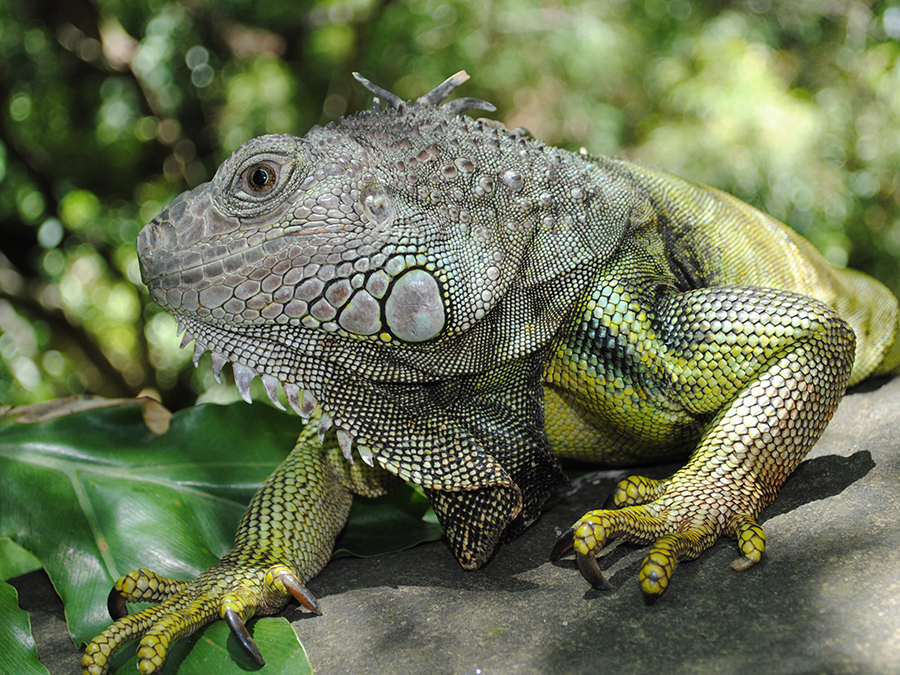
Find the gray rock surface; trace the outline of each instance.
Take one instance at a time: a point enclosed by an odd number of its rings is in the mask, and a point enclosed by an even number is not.
[[[443,541],[372,559],[339,559],[308,585],[325,610],[321,617],[288,611],[318,673],[650,673],[900,673],[900,378],[868,385],[847,396],[822,440],[787,483],[777,501],[762,516],[768,546],[762,562],[744,573],[733,572],[728,565],[738,556],[733,540],[722,540],[698,560],[680,565],[666,594],[654,606],[644,606],[636,579],[646,549],[625,544],[613,548],[599,561],[614,589],[608,593],[592,590],[579,575],[570,557],[552,564],[546,557],[557,535],[588,509],[599,506],[623,472],[602,472],[585,476],[552,503],[539,521],[514,543],[501,548],[486,567],[476,572],[461,571]],[[31,611],[41,657],[53,675],[77,673],[79,655],[65,635],[59,603],[41,572],[16,579],[22,606]],[[641,471],[659,478],[672,472],[672,466]]]

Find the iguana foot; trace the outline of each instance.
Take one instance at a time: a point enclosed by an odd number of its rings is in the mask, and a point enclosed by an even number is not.
[[[117,581],[109,596],[108,608],[115,623],[94,639],[85,651],[82,661],[83,675],[101,675],[108,672],[112,656],[120,648],[136,639],[140,639],[137,652],[139,672],[148,675],[159,672],[166,658],[170,645],[218,619],[225,620],[238,641],[256,663],[263,666],[265,661],[245,626],[245,622],[255,615],[273,614],[281,610],[293,596],[307,610],[320,614],[318,603],[290,568],[282,564],[256,565],[227,557],[192,581],[173,580],[144,569],[131,571]],[[133,615],[127,615],[127,602],[157,602],[161,603]]]
[[[730,498],[721,488],[704,490],[694,482],[658,481],[636,476],[621,481],[607,503],[615,510],[600,509],[588,512],[558,539],[551,553],[551,559],[557,559],[574,547],[577,565],[582,575],[595,589],[608,590],[612,588],[600,570],[596,556],[611,539],[618,537],[634,543],[653,545],[643,561],[639,575],[639,582],[646,604],[653,604],[666,589],[678,561],[696,558],[724,533],[736,537],[743,556],[731,564],[733,569],[740,571],[748,568],[760,560],[765,547],[765,534],[751,515],[736,506],[742,500]]]
[[[278,613],[293,597],[309,610],[319,614],[318,603],[300,581],[314,577],[328,562],[336,537],[348,518],[352,497],[345,483],[361,493],[377,495],[380,475],[370,468],[358,469],[344,461],[333,433],[320,446],[315,425],[305,425],[293,451],[254,495],[238,527],[233,550],[193,581],[167,579],[145,569],[133,570],[118,580],[108,598],[108,608],[115,623],[90,642],[82,659],[83,675],[101,675],[109,671],[112,655],[127,643],[140,639],[137,652],[139,671],[145,675],[159,672],[171,645],[215,620],[224,619],[241,645],[259,665],[265,662],[244,624],[253,616]],[[129,616],[126,606],[130,602],[159,602],[154,606]]]

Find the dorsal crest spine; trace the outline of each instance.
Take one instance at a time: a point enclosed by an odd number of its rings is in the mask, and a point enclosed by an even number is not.
[[[470,76],[463,70],[448,78],[434,89],[421,97],[413,104],[405,102],[397,95],[375,84],[357,72],[353,72],[353,77],[368,90],[376,96],[374,107],[376,112],[381,110],[380,101],[384,101],[394,109],[401,110],[408,105],[436,108],[447,99],[456,88],[468,80]],[[476,98],[466,97],[447,102],[440,106],[440,110],[454,116],[473,109],[491,112],[497,110],[493,104]]]

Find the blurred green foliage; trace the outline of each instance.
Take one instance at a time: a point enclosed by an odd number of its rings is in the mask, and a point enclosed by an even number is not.
[[[900,292],[900,4],[852,0],[746,0],[706,2],[683,0],[393,0],[220,0],[4,0],[0,13],[0,403],[16,404],[85,391],[123,396],[152,388],[176,409],[201,396],[218,401],[236,394],[215,385],[207,362],[197,372],[189,367],[189,353],[179,351],[175,322],[150,302],[141,282],[133,243],[139,228],[180,192],[205,181],[232,150],[251,136],[274,132],[300,133],[369,105],[370,97],[349,76],[354,69],[405,98],[415,98],[461,68],[473,75],[463,94],[491,100],[508,127],[524,126],[549,143],[636,158],[726,190],[789,223],[814,242],[833,263],[861,268]]]

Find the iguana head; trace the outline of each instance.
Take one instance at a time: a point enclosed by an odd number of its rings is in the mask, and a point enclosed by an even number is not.
[[[238,389],[246,399],[253,376],[260,375],[273,401],[280,382],[292,407],[305,415],[321,403],[325,429],[336,424],[347,453],[353,440],[369,463],[374,459],[404,477],[447,489],[478,483],[394,457],[396,443],[382,426],[399,417],[423,427],[422,436],[434,447],[445,433],[451,446],[481,452],[443,420],[434,420],[420,406],[433,405],[446,411],[459,393],[426,403],[396,386],[419,385],[475,376],[544,349],[587,281],[583,263],[608,257],[617,247],[631,207],[612,186],[585,178],[598,167],[588,158],[546,146],[490,120],[474,120],[459,113],[475,108],[493,110],[491,104],[472,99],[443,100],[469,76],[460,72],[415,102],[406,102],[360,78],[386,105],[322,128],[313,128],[306,136],[268,135],[246,142],[223,163],[210,182],[180,196],[139,233],[138,246],[142,275],[154,299],[177,318],[187,341],[195,339],[195,363],[208,349],[217,375],[225,362],[232,362]],[[477,480],[503,482],[498,473]],[[415,429],[405,429],[403,437],[416,436]]]

